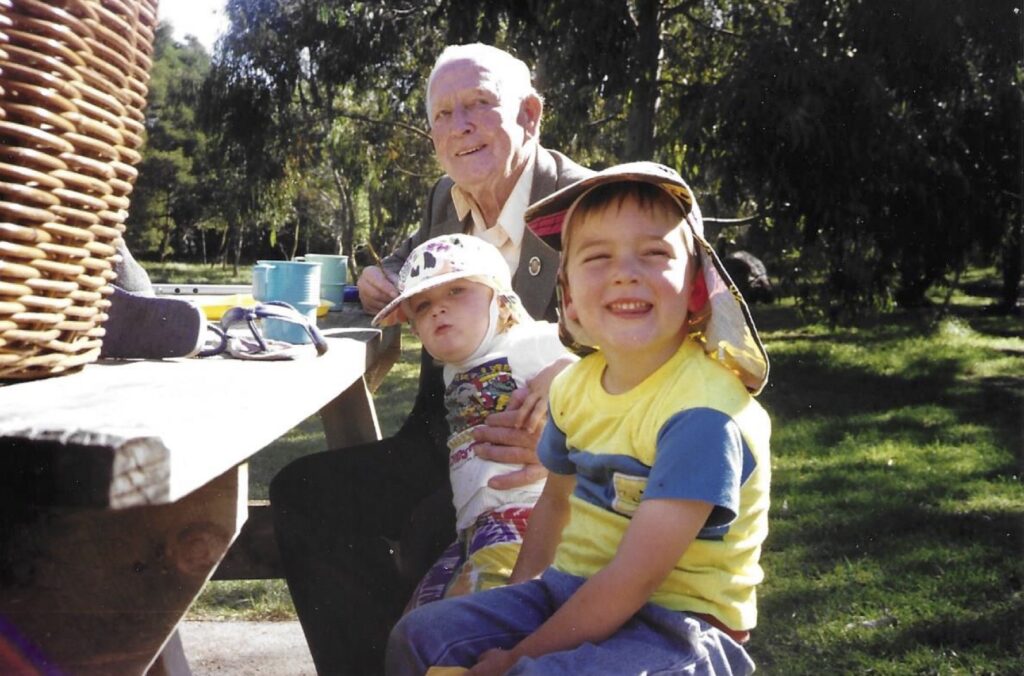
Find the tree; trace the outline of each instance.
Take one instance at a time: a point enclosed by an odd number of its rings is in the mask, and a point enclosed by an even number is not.
[[[828,1],[797,0],[789,7],[785,21],[756,25],[745,54],[716,89],[713,116],[721,123],[719,138],[727,147],[726,164],[775,224],[775,246],[797,248],[803,271],[821,270],[824,275],[816,296],[806,298],[838,320],[868,307],[921,304],[929,287],[945,275],[963,268],[972,253],[991,255],[1020,201],[1006,196],[1015,191],[1011,155],[1019,145],[1019,121],[1009,121],[1020,108],[1020,81],[1013,62],[1012,2],[988,3],[983,11],[974,3],[910,0],[882,5],[854,0]],[[998,139],[991,146],[982,140],[988,134]],[[1010,122],[994,130],[993,120]]]
[[[143,255],[194,257],[204,244],[200,223],[210,216],[209,205],[203,198],[208,178],[204,156],[207,151],[207,139],[196,123],[196,109],[202,85],[210,66],[210,59],[202,46],[191,37],[185,44],[173,42],[169,25],[160,25],[155,34],[154,55],[146,113],[146,142],[133,197],[131,219],[126,235],[131,249]]]

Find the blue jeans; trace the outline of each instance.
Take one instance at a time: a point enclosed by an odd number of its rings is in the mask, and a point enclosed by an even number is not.
[[[386,673],[390,676],[422,675],[431,666],[472,666],[483,652],[494,647],[510,649],[540,626],[584,583],[584,579],[548,568],[541,578],[525,583],[427,604],[406,615],[392,631],[386,652]],[[719,675],[750,674],[754,669],[754,664],[743,648],[721,631],[690,615],[648,603],[612,636],[598,644],[586,643],[574,649],[518,661],[508,674],[554,676],[654,674],[710,674]]]

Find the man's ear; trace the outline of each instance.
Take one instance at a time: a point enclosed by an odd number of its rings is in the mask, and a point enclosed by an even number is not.
[[[518,124],[524,129],[528,138],[535,138],[539,135],[541,118],[543,113],[543,103],[540,97],[536,93],[531,93],[521,101],[519,114],[517,120]]]

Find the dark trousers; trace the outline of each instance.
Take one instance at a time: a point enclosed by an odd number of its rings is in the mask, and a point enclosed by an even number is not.
[[[438,436],[429,433],[427,425],[415,423],[415,413],[397,435],[375,443],[324,452],[296,459],[279,472],[269,487],[276,535],[289,589],[319,675],[382,674],[384,652],[389,632],[400,617],[411,592],[423,574],[455,536],[446,447],[438,448]]]

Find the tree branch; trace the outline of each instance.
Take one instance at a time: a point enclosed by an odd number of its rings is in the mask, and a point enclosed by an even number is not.
[[[592,128],[601,126],[611,121],[622,118],[620,114],[613,114],[597,120],[591,121],[587,123],[587,127]]]
[[[662,15],[666,19],[674,16],[681,15],[698,27],[708,32],[715,33],[738,39],[743,39],[743,36],[729,30],[716,28],[705,22],[697,18],[692,14],[692,10],[698,3],[691,1],[682,3],[673,7],[667,7],[663,10]]]
[[[704,216],[701,218],[705,222],[734,225],[743,224],[762,219],[762,214],[756,214],[751,216],[739,218],[720,218]]]
[[[419,136],[427,141],[431,140],[429,133],[413,125],[395,120],[389,120],[375,119],[364,115],[340,111],[333,111],[335,115],[371,124],[398,127]]]

